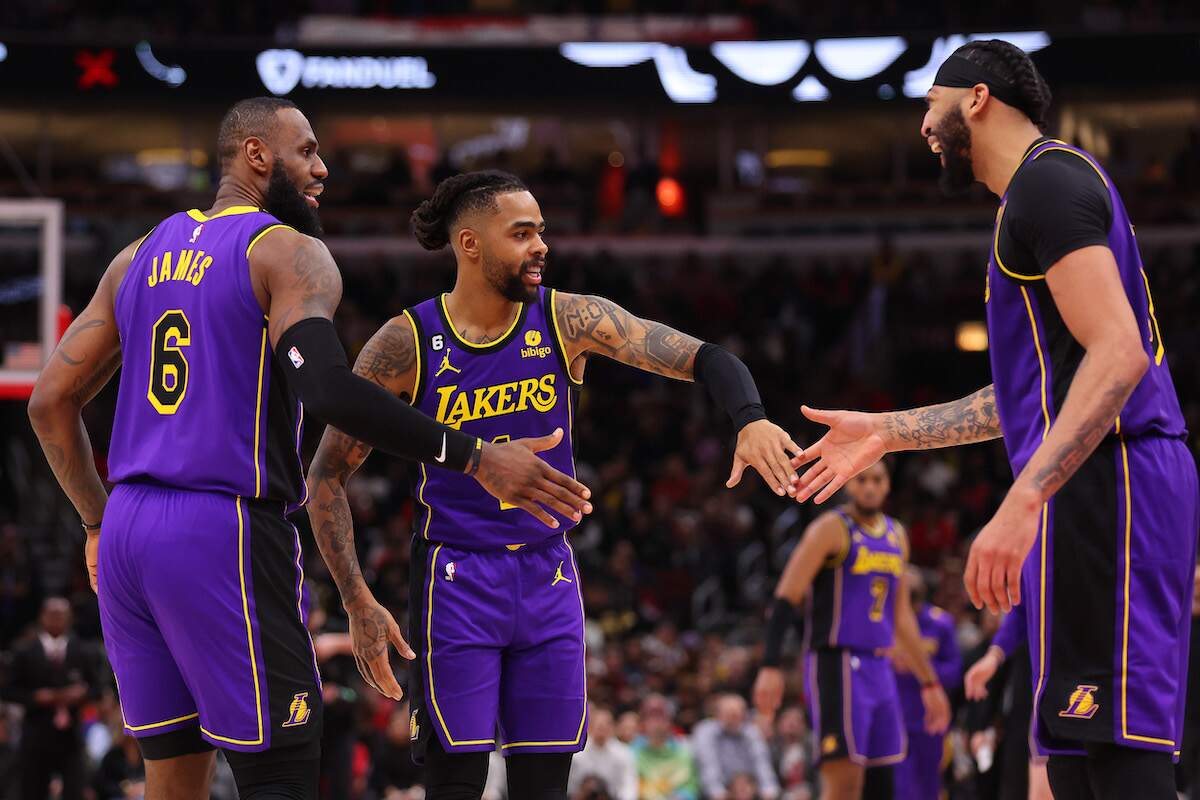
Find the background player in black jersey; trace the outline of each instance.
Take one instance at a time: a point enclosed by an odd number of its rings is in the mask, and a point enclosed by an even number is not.
[[[993,384],[960,401],[906,411],[875,414],[805,409],[807,416],[831,428],[803,457],[816,462],[803,477],[800,498],[828,499],[845,481],[889,451],[930,448],[1004,438],[1016,480],[993,517],[974,539],[964,578],[973,603],[997,611],[1025,599],[1034,686],[1034,726],[1039,747],[1050,754],[1049,775],[1057,800],[1073,798],[1175,798],[1170,757],[1180,747],[1193,563],[1199,520],[1196,469],[1159,332],[1148,276],[1124,205],[1110,178],[1089,153],[1043,135],[1050,93],[1028,55],[1005,41],[969,42],[948,58],[934,80],[920,134],[942,161],[945,188],[962,190],[978,179],[1000,198],[985,288]]]
[[[548,249],[540,207],[521,181],[503,172],[474,172],[447,178],[412,216],[417,240],[429,250],[452,245],[458,269],[454,291],[441,297],[439,312],[428,301],[391,320],[369,341],[357,359],[355,371],[397,395],[433,407],[459,387],[418,388],[438,380],[443,361],[463,371],[441,379],[459,385],[488,370],[492,381],[508,381],[544,354],[518,351],[521,344],[544,342],[555,373],[557,400],[545,405],[560,414],[573,401],[567,384],[581,384],[588,359],[598,355],[677,380],[703,382],[739,430],[728,487],[738,483],[746,466],[753,467],[779,496],[790,494],[794,477],[787,453],[800,450],[785,432],[767,419],[752,378],[742,362],[722,348],[636,316],[603,297],[555,293],[541,287]],[[520,525],[493,503],[473,503],[462,487],[443,480],[433,493],[423,481],[419,499],[429,512],[414,537],[419,548],[435,545],[432,568],[416,578],[410,637],[424,637],[421,668],[410,671],[415,680],[430,676],[423,689],[410,691],[414,709],[432,704],[434,640],[451,637],[432,612],[435,579],[445,608],[470,591],[464,568],[480,576],[495,551],[501,564],[516,564],[517,574],[534,575],[540,544],[495,542],[493,530]],[[354,546],[352,520],[346,497],[346,483],[370,452],[370,446],[330,426],[325,433],[310,472],[312,527],[350,618],[355,653],[366,681],[396,700],[402,693],[389,665],[386,639],[379,631],[397,631],[394,619],[374,598],[362,576]],[[574,722],[582,716],[582,685],[565,686],[584,666],[567,660],[565,677],[518,667],[503,670],[498,691],[504,696],[523,696],[521,686],[563,684],[561,702],[550,704],[544,714],[573,713],[567,741],[511,742],[512,729],[528,725],[529,703],[503,704],[498,715],[504,730],[510,796],[530,800],[565,798],[571,755],[585,744]],[[519,611],[505,629],[517,630],[495,646],[460,632],[443,661],[474,653],[486,671],[497,653],[514,662],[539,648],[574,643],[582,657],[582,600],[563,591],[562,602],[573,605],[574,619],[551,629],[547,644],[545,628],[556,623],[534,605],[537,587],[561,592],[560,582],[572,580],[572,558],[565,549],[555,571],[521,585]],[[425,740],[437,725],[438,734],[424,749],[429,797],[438,800],[477,800],[483,789],[497,716],[488,710],[461,744],[451,737],[441,713],[457,699],[444,693],[437,713],[413,716]],[[515,426],[542,424],[533,410],[498,410],[503,400],[483,402],[487,388],[476,388],[476,410],[462,421],[465,430],[498,421]],[[442,547],[460,547],[459,576],[436,555]],[[491,628],[477,611],[457,615],[482,632]],[[414,658],[413,650],[396,634],[391,638],[404,658]],[[514,596],[504,572],[495,581],[503,597]],[[523,320],[554,320],[550,334]],[[487,692],[476,705],[494,704],[496,698]],[[451,359],[439,340],[456,345]],[[428,615],[421,586],[428,581]]]
[[[225,313],[253,327],[253,337],[223,345],[242,354],[251,349],[259,371],[268,337],[279,362],[271,392],[279,407],[295,407],[296,396],[316,418],[334,422],[388,452],[471,474],[491,494],[540,513],[539,502],[574,520],[590,508],[585,487],[545,463],[534,451],[555,445],[561,433],[531,442],[483,443],[428,418],[369,381],[351,373],[330,321],[342,294],[341,273],[319,239],[318,199],[327,172],[308,120],[290,101],[273,98],[255,98],[236,104],[221,122],[218,145],[223,175],[211,209],[197,214],[215,244],[233,213],[258,216],[272,222],[254,241],[223,242],[230,257],[197,292],[226,288],[233,299]],[[299,618],[295,590],[272,596],[255,580],[256,604],[228,652],[217,646],[189,658],[162,639],[164,627],[195,632],[179,634],[184,645],[197,641],[196,614],[171,614],[167,619],[132,607],[126,617],[149,626],[159,651],[130,655],[125,663],[173,677],[171,703],[189,704],[193,712],[134,731],[146,757],[149,798],[206,798],[214,756],[212,741],[201,736],[205,707],[258,711],[259,741],[231,741],[229,754],[242,797],[315,797],[320,724],[316,691],[299,724],[264,727],[262,706],[269,705],[271,720],[288,719],[289,697],[275,698],[270,689],[285,678],[314,682],[311,646]],[[132,380],[146,380],[146,336],[131,337],[113,310],[118,294],[141,239],[115,256],[90,303],[73,323],[41,373],[28,406],[29,416],[54,474],[78,512],[87,532],[86,558],[94,590],[106,564],[98,560],[101,522],[110,498],[93,459],[80,411],[115,374],[124,356],[140,365]],[[219,679],[221,659],[246,656],[246,631],[270,610],[288,625],[261,638],[295,644],[285,654],[292,660],[264,668],[267,700],[258,704],[258,682],[248,703]],[[264,546],[294,541],[295,531],[282,514],[285,504],[301,498],[259,495],[252,475],[249,489],[227,492],[229,520],[236,503],[240,536],[243,500],[263,502],[261,534],[253,539]],[[175,493],[160,507],[171,530],[206,531],[192,517],[180,518],[177,510],[193,498],[222,496],[210,486],[188,485],[187,475],[177,486],[156,484],[154,491]],[[131,447],[163,468],[186,462],[162,435],[146,436]],[[296,451],[274,452],[278,445],[269,441],[262,463],[287,465],[296,492],[304,488]],[[144,696],[151,705],[169,693],[152,679],[123,681],[122,700]],[[178,604],[200,594],[194,582],[218,583],[199,567],[178,576]],[[165,572],[162,555],[150,547],[126,560],[128,569]],[[137,523],[109,517],[103,537],[114,547]],[[118,395],[118,418],[125,403],[147,404],[146,383]],[[201,233],[179,213],[168,226],[185,242]],[[101,607],[146,601],[105,591],[101,578]],[[251,552],[250,568],[277,569],[291,559],[256,558]],[[220,395],[221,384],[209,383],[211,404],[235,402]],[[254,403],[241,416],[257,431]],[[202,353],[207,364],[221,363],[222,352]],[[216,627],[214,610],[206,622],[208,636]],[[229,431],[226,441],[237,443],[241,432]],[[232,583],[243,577],[238,557]],[[226,431],[212,429],[203,434],[220,438]],[[239,609],[247,607],[244,584]],[[150,636],[130,646],[149,646]],[[262,509],[247,506],[247,518]],[[281,583],[296,587],[294,575]],[[182,681],[181,669],[196,680]],[[109,647],[114,666],[119,654]]]

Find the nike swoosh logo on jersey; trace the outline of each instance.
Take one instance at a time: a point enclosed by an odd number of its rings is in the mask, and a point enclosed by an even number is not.
[[[444,463],[446,456],[446,452],[447,438],[445,433],[443,433],[441,451],[439,455],[435,457],[435,461],[439,463]]]

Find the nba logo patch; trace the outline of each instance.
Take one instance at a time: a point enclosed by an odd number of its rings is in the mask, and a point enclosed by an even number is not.
[[[282,727],[295,727],[303,725],[307,723],[311,714],[311,710],[306,700],[308,693],[304,692],[295,694],[289,708],[289,717],[287,721],[283,723]]]
[[[289,349],[287,354],[295,368],[299,369],[306,362],[296,347],[294,346]]]
[[[188,243],[196,243],[197,240],[204,226],[201,224],[196,226]]]
[[[1100,687],[1093,685],[1078,685],[1071,695],[1066,709],[1059,712],[1059,717],[1075,719],[1091,719],[1099,711],[1099,706],[1093,695]]]
[[[448,562],[445,566],[445,579],[449,582],[453,582],[456,571],[456,566],[455,562]]]

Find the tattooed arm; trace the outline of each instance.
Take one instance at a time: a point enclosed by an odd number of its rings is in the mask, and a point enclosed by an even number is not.
[[[136,244],[130,244],[113,260],[103,276],[90,303],[68,329],[37,380],[27,408],[31,423],[54,474],[84,523],[95,525],[101,522],[107,499],[107,492],[96,468],[89,439],[80,411],[109,381],[121,363],[120,345],[113,305],[116,290],[129,266]],[[85,554],[93,589],[96,585],[95,560],[99,531],[89,531]]]
[[[371,447],[332,427],[327,427],[309,471],[309,517],[320,552],[337,586],[350,621],[350,630],[355,658],[364,680],[383,694],[399,701],[403,693],[390,668],[387,646],[390,639],[405,658],[414,657],[392,615],[375,600],[363,577],[355,546],[352,515],[347,501],[346,490],[349,479],[371,452]],[[364,347],[356,361],[353,371],[403,399],[410,399],[417,379],[415,343],[411,326],[405,317],[397,317],[386,323]]]
[[[745,365],[730,353],[675,330],[664,324],[639,318],[603,297],[557,293],[555,309],[569,367],[576,380],[582,378],[586,358],[592,354],[603,355],[633,367],[680,380],[705,382],[716,401],[734,420],[738,436],[731,473],[726,485],[731,488],[738,484],[746,467],[752,467],[779,496],[794,493],[795,474],[789,459],[802,450],[787,433],[766,419],[756,387]]]
[[[660,323],[639,318],[607,299],[595,296],[561,293],[556,293],[556,308],[567,359],[576,378],[582,377],[585,359],[591,354],[603,355],[630,366],[676,379],[690,381],[694,379],[695,358],[703,342]]]
[[[802,411],[809,420],[830,426],[825,435],[792,464],[797,468],[808,462],[815,462],[800,478],[796,499],[802,502],[815,495],[817,503],[823,503],[831,497],[850,479],[875,463],[887,453],[906,450],[939,448],[986,441],[1002,436],[993,387],[990,385],[956,401],[908,410],[882,413],[823,410],[802,406]]]

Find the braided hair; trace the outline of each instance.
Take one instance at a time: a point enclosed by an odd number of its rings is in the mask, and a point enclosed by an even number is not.
[[[997,39],[972,41],[957,49],[954,53],[994,74],[999,78],[1012,84],[1019,96],[1016,108],[1026,114],[1037,127],[1044,131],[1047,126],[1047,116],[1051,100],[1050,89],[1038,71],[1027,53],[1009,42]]]
[[[422,202],[412,214],[410,220],[414,234],[419,244],[427,250],[438,250],[448,245],[454,224],[465,213],[478,210],[498,211],[495,196],[528,190],[523,182],[514,175],[499,170],[487,170],[459,174],[445,179],[438,184],[431,198]]]

